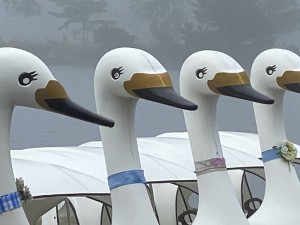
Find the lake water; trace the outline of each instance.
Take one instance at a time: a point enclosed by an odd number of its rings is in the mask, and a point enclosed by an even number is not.
[[[100,140],[99,130],[97,126],[50,112],[22,107],[17,107],[14,112],[12,121],[11,138],[11,149],[20,149],[32,147],[78,145],[85,142],[93,140]],[[137,107],[137,119],[136,128],[137,136],[154,136],[165,132],[186,130],[184,122],[182,110],[181,110],[151,102],[140,100]],[[65,87],[69,95],[74,101],[91,110],[95,111],[93,84],[94,74],[94,67],[62,66],[49,66],[53,74]],[[221,97],[218,106],[218,117],[220,130],[256,132],[256,128],[252,105],[250,102],[228,97]],[[291,140],[300,144],[299,133],[300,129],[299,126],[300,104],[298,95],[293,93],[288,93],[285,102],[285,117],[288,135]],[[178,90],[178,83],[179,75],[178,71],[170,70],[175,89]]]

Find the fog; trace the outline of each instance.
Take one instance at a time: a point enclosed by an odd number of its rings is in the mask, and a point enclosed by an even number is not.
[[[215,1],[207,0],[198,1],[194,0],[187,1],[177,0],[168,1],[164,0],[147,0],[143,1],[131,0],[114,1],[76,0],[0,0],[0,47],[8,46],[21,48],[30,51],[39,57],[49,66],[55,77],[63,83],[71,96],[74,100],[90,109],[95,111],[93,88],[93,79],[95,66],[102,55],[111,49],[123,46],[129,46],[143,49],[154,55],[169,70],[178,91],[179,70],[182,64],[189,55],[200,50],[209,49],[222,51],[232,56],[249,72],[254,58],[265,49],[276,47],[288,49],[299,54],[300,0],[219,0]],[[14,111],[11,133],[12,137],[11,144],[12,148],[23,148],[41,146],[76,145],[87,141],[100,139],[97,126],[91,125],[62,116],[40,111],[19,107]],[[182,111],[142,100],[138,103],[137,122],[137,136],[152,136],[169,131],[186,131]],[[218,118],[220,130],[256,132],[252,103],[227,97],[221,97],[218,106]],[[288,136],[292,141],[300,143],[299,134],[299,121],[300,110],[297,94],[287,93],[285,100],[285,118]]]

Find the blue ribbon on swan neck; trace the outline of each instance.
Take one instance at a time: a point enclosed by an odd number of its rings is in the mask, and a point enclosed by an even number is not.
[[[262,153],[262,161],[265,163],[266,162],[280,158],[282,158],[280,154],[279,155],[279,150],[275,148],[273,149],[267,150],[263,152]]]
[[[8,211],[11,211],[20,207],[21,207],[21,201],[20,197],[19,192],[14,192],[0,197],[0,214],[4,213]]]
[[[142,170],[128,170],[130,171],[125,171],[110,175],[109,177],[108,175],[108,183],[110,190],[123,186],[131,184],[140,183],[144,184],[145,182],[146,184],[146,180],[144,176],[144,171]]]

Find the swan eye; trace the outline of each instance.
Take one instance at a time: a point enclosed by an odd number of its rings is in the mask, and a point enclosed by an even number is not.
[[[272,66],[268,66],[266,69],[266,73],[269,75],[271,75],[276,71],[277,67],[278,66],[274,65]]]
[[[111,70],[111,75],[114,80],[115,80],[119,79],[121,75],[122,75],[124,70],[122,66],[121,67],[115,68]]]
[[[20,85],[23,86],[28,86],[32,81],[37,80],[36,76],[39,75],[35,72],[37,71],[33,71],[31,72],[25,72],[20,74],[18,80]]]
[[[195,73],[198,79],[202,79],[203,78],[206,73],[207,75],[207,69],[205,66],[204,68],[198,69],[195,71]]]

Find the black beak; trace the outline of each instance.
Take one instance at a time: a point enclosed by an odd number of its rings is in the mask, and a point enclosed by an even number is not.
[[[68,98],[60,98],[56,99],[44,99],[47,104],[49,109],[52,111],[71,117],[82,120],[88,122],[97,124],[102,126],[113,127],[115,122],[111,120],[95,113],[91,112],[84,108],[79,105]]]
[[[284,86],[285,86],[287,90],[298,93],[300,93],[300,84],[298,83],[291,83],[289,84],[284,84]]]
[[[273,104],[274,102],[274,100],[268,97],[257,91],[249,84],[243,84],[239,85],[225,86],[216,88],[221,94],[233,97],[251,101],[260,103],[265,104]]]
[[[54,80],[50,80],[47,84],[45,88],[37,89],[35,93],[35,99],[37,103],[43,108],[47,110],[52,111],[68,116],[88,122],[94,123],[103,126],[113,127],[115,122],[111,120],[89,111],[88,110],[73,102],[68,96],[64,88],[58,81]]]
[[[151,101],[175,107],[182,109],[189,110],[195,110],[199,107],[198,106],[190,101],[184,98],[180,95],[174,91],[173,87],[157,87],[153,88],[151,88],[137,89],[132,91],[141,98]]]

